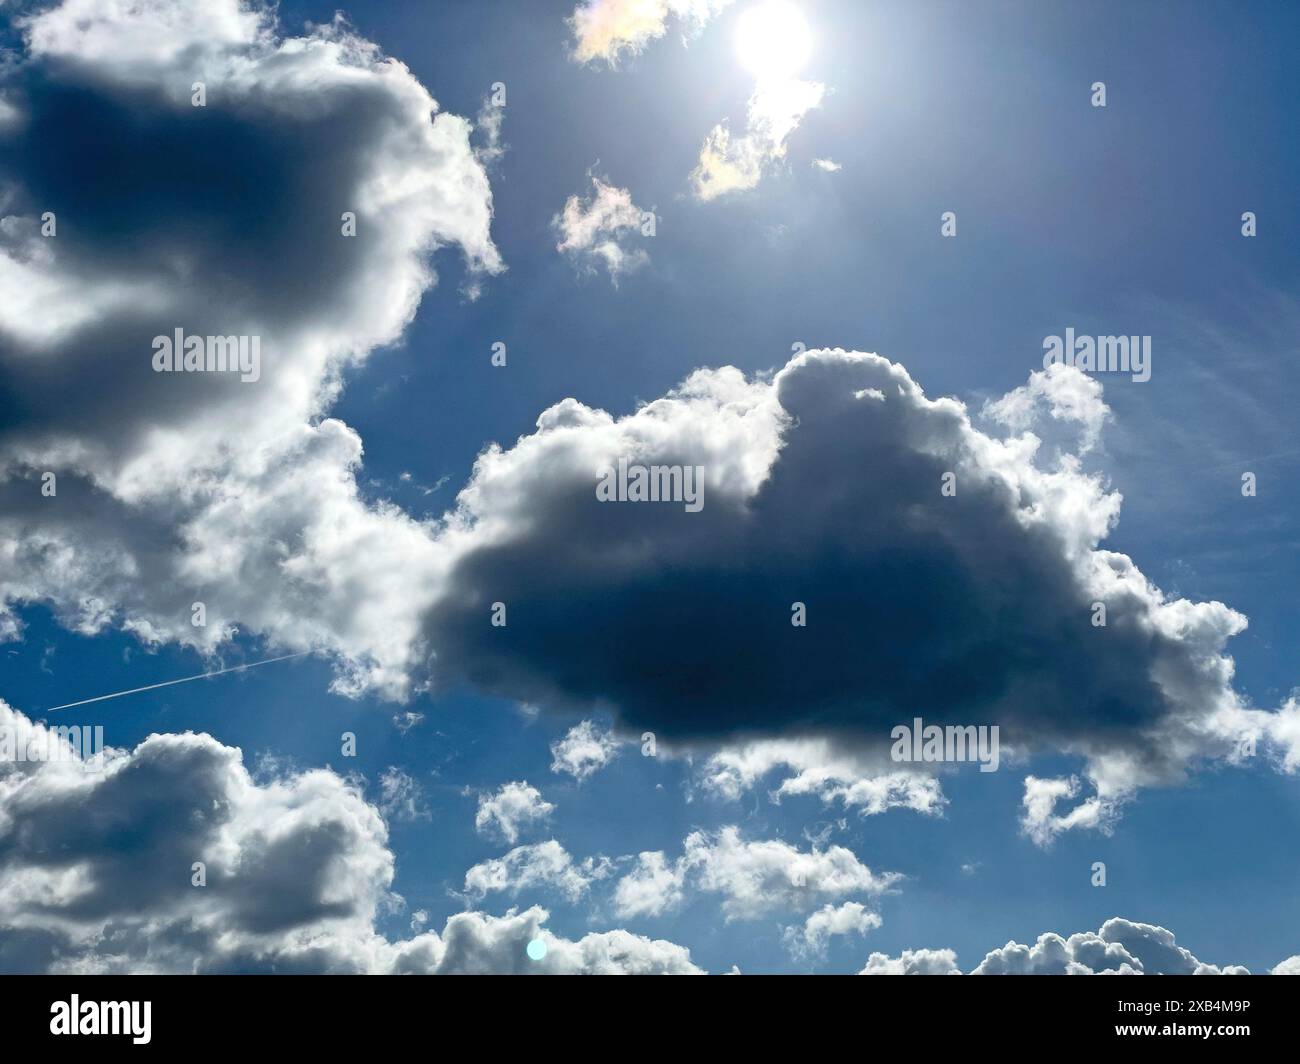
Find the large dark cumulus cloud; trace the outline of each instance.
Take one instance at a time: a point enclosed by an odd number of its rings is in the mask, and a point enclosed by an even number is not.
[[[66,0],[30,8],[11,25],[21,45],[0,64],[0,368],[0,636],[20,634],[19,606],[43,601],[66,623],[91,633],[114,623],[153,643],[171,638],[213,653],[239,625],[283,646],[335,655],[345,686],[409,694],[412,618],[421,606],[385,572],[426,570],[430,540],[407,515],[362,501],[354,478],[363,450],[358,435],[327,415],[349,365],[400,336],[434,277],[432,252],[457,245],[467,266],[467,292],[504,267],[490,236],[492,193],[467,120],[445,111],[407,69],[339,21],[283,35],[272,8],[236,0],[144,0],[137,4]],[[234,373],[155,373],[152,338],[180,329],[192,336],[257,337],[261,352],[260,379],[247,383]],[[210,607],[207,630],[190,627],[188,606],[198,599]],[[40,475],[57,474],[57,495],[41,494]],[[355,586],[364,579],[370,606],[355,609]],[[355,214],[355,237],[341,232],[344,212]],[[56,233],[40,232],[46,211],[56,216]],[[203,83],[204,106],[193,106],[193,84]]]
[[[1124,556],[1094,550],[1118,503],[1073,463],[1039,470],[1022,439],[1004,443],[977,431],[958,402],[927,400],[903,369],[873,355],[810,351],[768,381],[740,382],[733,371],[697,374],[681,391],[618,421],[570,402],[542,415],[537,434],[484,455],[462,503],[454,566],[427,625],[445,683],[461,679],[522,700],[561,707],[611,706],[627,725],[683,740],[821,733],[861,743],[887,742],[891,726],[922,716],[928,723],[999,724],[1004,742],[1100,752],[1114,747],[1157,765],[1177,755],[1167,736],[1197,728],[1226,695],[1218,650],[1240,619],[1219,604],[1166,603]],[[668,503],[601,503],[594,492],[598,469],[623,457],[634,463],[703,465],[706,503],[698,514]],[[488,624],[493,601],[507,604],[507,626]],[[807,628],[791,626],[791,603],[807,604]],[[1092,626],[1094,601],[1107,604],[1107,626]],[[956,474],[956,496],[940,493],[946,472]],[[1196,619],[1200,627],[1176,624],[1171,612]]]

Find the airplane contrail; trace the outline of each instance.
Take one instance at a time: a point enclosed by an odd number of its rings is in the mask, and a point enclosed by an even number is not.
[[[248,669],[262,665],[304,656],[313,652],[306,651],[204,673],[184,678],[172,680],[114,693],[99,696],[49,708],[44,712],[51,712],[150,690],[200,679]]]

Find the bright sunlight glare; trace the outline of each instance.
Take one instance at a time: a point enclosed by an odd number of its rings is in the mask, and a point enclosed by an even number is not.
[[[792,77],[805,65],[811,55],[812,37],[806,20],[795,5],[784,0],[764,0],[743,13],[739,21],[737,47],[740,62],[759,79],[772,79]]]

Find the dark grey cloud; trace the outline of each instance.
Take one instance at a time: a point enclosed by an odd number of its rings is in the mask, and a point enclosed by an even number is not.
[[[430,277],[423,255],[442,244],[459,243],[473,269],[500,267],[486,228],[492,207],[486,177],[468,147],[466,121],[441,112],[415,79],[339,26],[287,43],[254,26],[245,39],[214,43],[195,37],[192,48],[174,56],[175,40],[137,58],[94,50],[91,30],[41,36],[40,27],[59,16],[56,8],[29,27],[26,59],[9,70],[0,87],[24,118],[4,139],[0,185],[5,190],[6,256],[62,284],[69,298],[121,287],[143,298],[108,300],[103,312],[84,315],[57,302],[42,308],[41,320],[0,333],[0,365],[10,412],[0,444],[73,434],[79,442],[129,456],[153,430],[189,428],[197,413],[230,429],[250,405],[263,420],[268,408],[288,402],[299,417],[317,411],[343,361],[397,335]],[[151,339],[178,326],[199,335],[261,334],[265,364],[264,388],[206,375],[158,374],[150,368]],[[123,38],[150,31],[152,4],[131,16],[119,11],[101,27]],[[43,240],[32,228],[44,210],[57,214],[58,236]],[[342,212],[357,213],[356,237],[340,235]],[[205,82],[206,106],[191,106],[190,84]]]
[[[455,914],[442,930],[392,942],[376,931],[376,920],[404,904],[390,889],[395,869],[383,817],[354,784],[325,769],[254,780],[239,753],[205,734],[154,734],[131,750],[109,750],[102,760],[84,761],[62,745],[65,756],[38,761],[0,760],[0,972],[407,972],[686,973],[698,971],[685,948],[616,929],[569,941],[545,929],[546,911],[536,907],[498,917],[481,911]],[[0,701],[0,730],[25,747],[51,750],[44,727]],[[525,949],[536,938],[547,944],[547,958],[533,962]],[[204,863],[205,884],[194,884],[194,862]]]
[[[239,751],[200,734],[153,734],[131,751],[109,751],[101,762],[76,759],[0,763],[0,933],[9,970],[187,970],[231,963],[231,953],[239,954],[245,967],[268,964],[320,938],[364,947],[377,940],[371,925],[389,898],[393,864],[382,819],[354,787],[327,770],[256,783],[245,769]],[[25,745],[44,730],[0,701],[0,727]],[[195,885],[195,862],[203,864],[203,883]]]
[[[1022,750],[1049,748],[1086,754],[1110,790],[1175,774],[1195,755],[1228,752],[1228,720],[1242,713],[1224,646],[1245,620],[1225,605],[1172,599],[1150,584],[1129,558],[1099,546],[1117,518],[1119,501],[1071,455],[1042,461],[1029,434],[1002,440],[977,429],[957,401],[927,399],[902,367],[873,355],[821,350],[796,357],[770,380],[745,381],[735,370],[700,371],[680,389],[620,420],[568,399],[540,416],[537,433],[483,455],[440,541],[454,561],[426,623],[440,683],[465,682],[538,705],[574,710],[609,706],[625,727],[688,743],[802,735],[825,735],[851,745],[887,743],[891,727],[920,715],[928,724],[999,724],[1003,743]],[[599,469],[626,457],[632,463],[703,466],[704,509],[690,514],[681,504],[600,502],[595,491]],[[1046,416],[1078,421],[1090,436],[1100,417],[1052,405]],[[808,627],[791,626],[791,603],[806,603]],[[506,627],[488,623],[494,601],[508,605]],[[1107,605],[1106,627],[1091,624],[1096,601]],[[956,474],[956,496],[941,494],[942,477]]]
[[[117,624],[149,642],[177,640],[213,653],[239,624],[294,649],[316,648],[338,658],[341,687],[407,694],[419,603],[408,593],[431,568],[429,537],[407,515],[362,501],[353,476],[362,456],[358,435],[327,415],[348,367],[401,335],[434,277],[431,255],[453,245],[465,259],[468,294],[503,265],[490,236],[493,196],[467,120],[444,111],[410,72],[337,20],[295,36],[281,33],[273,9],[236,0],[152,0],[130,5],[89,0],[37,7],[15,22],[19,50],[0,66],[0,367],[0,635],[19,632],[15,605],[48,603],[65,623],[89,632]],[[154,372],[152,339],[180,328],[190,336],[257,336],[261,346],[260,379],[245,383],[232,374]],[[206,630],[189,626],[189,604],[199,599],[210,608]],[[39,494],[44,471],[58,475],[57,497]],[[356,236],[341,233],[345,211],[356,214]],[[55,235],[40,232],[44,213],[56,215]],[[373,605],[353,608],[361,580]],[[193,84],[204,85],[205,106],[192,106]]]

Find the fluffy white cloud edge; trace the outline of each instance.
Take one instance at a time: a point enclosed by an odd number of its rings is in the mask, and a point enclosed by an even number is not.
[[[1081,932],[1065,937],[1052,932],[1041,934],[1032,946],[1009,941],[1004,947],[990,951],[970,975],[1132,975],[1157,974],[1208,975],[1249,975],[1248,969],[1239,965],[1220,966],[1199,960],[1187,949],[1178,945],[1172,932],[1159,926],[1116,917],[1106,921],[1097,932]],[[905,950],[897,957],[873,952],[859,975],[961,975],[956,953],[950,949]],[[1272,974],[1300,974],[1300,957],[1291,957],[1272,968]]]

